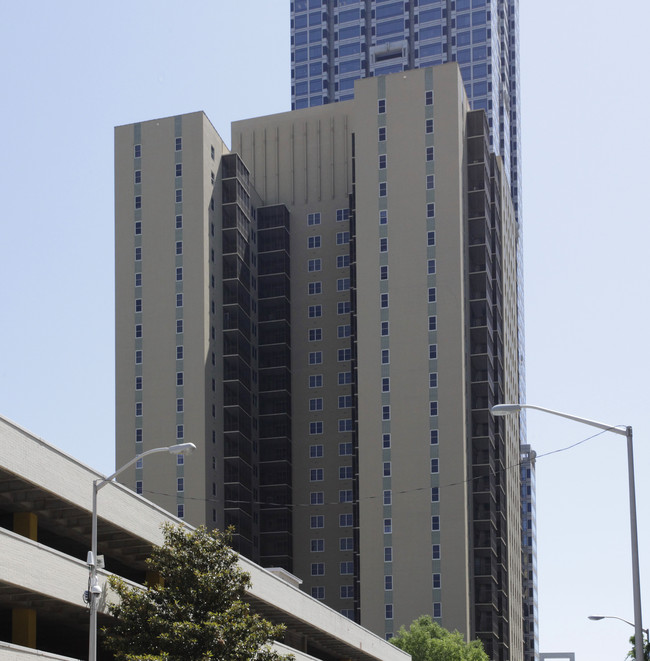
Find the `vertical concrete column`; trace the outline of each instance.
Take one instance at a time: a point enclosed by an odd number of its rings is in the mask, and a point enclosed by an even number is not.
[[[37,542],[37,514],[30,512],[15,512],[13,518],[13,527],[15,532],[32,540]]]
[[[20,608],[12,608],[12,643],[18,645],[34,649],[36,648],[36,612],[34,609]]]

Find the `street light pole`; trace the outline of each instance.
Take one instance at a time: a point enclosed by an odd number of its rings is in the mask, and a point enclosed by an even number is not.
[[[597,621],[605,619],[615,619],[623,622],[633,627],[636,625],[623,618],[616,616],[591,615],[587,618],[593,621]],[[646,640],[650,641],[650,632],[647,628],[642,630],[646,636]]]
[[[194,443],[183,443],[176,445],[151,449],[139,454],[109,476],[103,479],[95,479],[93,483],[92,510],[91,549],[88,555],[87,562],[90,571],[88,591],[88,597],[90,616],[89,639],[89,661],[97,661],[97,618],[98,598],[102,591],[97,579],[97,495],[99,490],[115,478],[119,474],[139,460],[150,454],[162,452],[168,452],[175,455],[182,454],[187,454],[197,448]]]
[[[622,429],[618,426],[614,426],[542,407],[528,404],[514,404],[510,403],[495,405],[490,409],[494,416],[503,416],[521,411],[523,409],[530,409],[540,411],[581,423],[620,435],[625,436],[627,440],[628,477],[630,521],[632,561],[634,612],[635,644],[636,661],[643,661],[643,637],[641,599],[639,559],[634,470],[633,447],[633,433],[631,425]]]

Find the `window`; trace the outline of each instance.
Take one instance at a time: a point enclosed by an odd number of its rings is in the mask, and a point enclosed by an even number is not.
[[[379,196],[382,197],[386,197],[387,195],[387,183],[385,182],[380,182],[379,185]]]
[[[339,527],[353,527],[353,513],[347,513],[345,514],[339,514]]]
[[[141,298],[137,298],[136,300],[135,298],[135,312],[142,312],[143,307],[143,303]]]
[[[380,307],[383,308],[388,308],[389,306],[389,294],[387,293],[384,293],[380,294]]]
[[[433,103],[433,92],[434,91],[430,90],[425,92],[425,104],[428,105],[432,105]]]
[[[383,493],[383,504],[386,505],[391,505],[392,503],[392,491],[390,490],[384,490]]]
[[[349,586],[345,585],[347,586],[340,586],[340,598],[343,599],[352,599],[354,596],[354,587],[350,585]]]
[[[313,539],[311,540],[310,541],[310,548],[311,552],[324,552],[324,540],[322,539]]]
[[[137,221],[135,222],[134,231],[135,235],[141,235],[142,233],[142,223],[141,221]]]
[[[308,237],[308,248],[312,249],[321,247],[321,236],[310,236],[312,237]]]
[[[321,259],[310,259],[308,262],[308,270],[309,272],[313,272],[320,271],[321,269]]]
[[[321,421],[316,421],[314,422],[310,422],[309,425],[309,431],[310,435],[318,435],[323,433],[323,422]]]
[[[309,335],[308,333],[309,340],[310,342],[323,340],[322,339],[322,329],[320,328],[317,328],[313,329],[309,329]]]
[[[311,445],[309,450],[309,454],[310,458],[318,458],[323,457],[323,445]]]
[[[346,232],[337,232],[336,235],[336,244],[339,245],[344,245],[349,243],[350,239],[350,232],[344,231]]]
[[[435,331],[437,328],[437,317],[435,316],[429,316],[428,321],[428,327],[429,331]]]
[[[183,216],[181,215],[176,215],[175,218],[175,228],[178,229],[182,229],[183,223]]]
[[[135,390],[142,390],[143,384],[143,377],[138,375],[135,379]]]
[[[346,301],[342,302],[338,302],[337,305],[337,314],[341,315],[342,314],[349,314],[351,309],[351,305],[349,301]]]
[[[342,339],[350,337],[351,333],[351,327],[348,323],[347,325],[339,325],[337,328],[337,338]]]
[[[427,262],[427,273],[430,274],[435,274],[436,272],[436,263],[435,259],[429,259]]]
[[[344,561],[340,563],[340,575],[350,575],[354,574],[354,561]]]
[[[350,432],[353,430],[352,424],[352,419],[338,419],[338,429],[339,433]]]
[[[136,481],[136,493],[141,495],[143,492],[143,483],[140,479],[140,481]]]
[[[182,149],[182,139],[181,137],[177,137],[176,139],[175,137],[175,151],[181,151]]]
[[[143,430],[141,429],[136,429],[136,440],[135,438],[136,443],[141,443],[143,440]]]
[[[344,537],[339,539],[339,547],[340,551],[344,551],[353,550],[353,538],[351,537]]]
[[[310,528],[313,529],[323,528],[324,526],[324,515],[316,515],[310,517]]]
[[[387,212],[386,210],[383,210],[379,212],[379,224],[382,225],[386,225],[388,221],[388,217]]]
[[[385,321],[381,322],[381,335],[384,336],[388,336],[389,334],[389,323],[388,321]]]
[[[181,177],[182,175],[182,165],[181,163],[177,163],[176,165],[175,163],[175,176],[177,177]]]
[[[179,397],[176,401],[176,410],[179,414],[180,413],[184,411],[184,399]],[[177,456],[181,456],[183,455],[179,455]]]
[[[352,404],[352,397],[353,396],[349,395],[338,396],[338,408],[341,409],[347,408],[351,408]]]
[[[142,148],[141,144],[137,144],[135,145],[134,146],[134,158],[140,158],[142,153]]]
[[[141,350],[136,350],[135,353],[135,363],[138,364],[142,364],[143,356],[143,351]]]
[[[439,487],[432,487],[431,492],[431,501],[434,502],[439,502]]]
[[[311,588],[311,596],[316,599],[320,600],[324,600],[325,598],[325,587],[323,586],[316,586]]]
[[[390,362],[390,350],[388,349],[383,349],[381,352],[381,363],[384,364],[389,364]]]
[[[181,423],[181,425],[177,425],[176,430],[176,438],[179,439],[183,439],[184,437],[184,427]]]
[[[312,226],[313,225],[320,225],[321,223],[321,216],[320,212],[318,212],[314,213],[308,214],[308,225]]]
[[[321,294],[322,292],[322,282],[318,281],[314,282],[312,282],[308,283],[308,294],[311,295]]]
[[[323,505],[324,503],[324,492],[311,492],[310,495],[310,505]]]
[[[310,481],[313,482],[319,481],[323,481],[324,477],[324,469],[322,468],[316,468],[314,469],[310,469]]]
[[[389,269],[388,265],[383,265],[381,266],[380,267],[380,280],[387,280],[389,276]]]
[[[141,170],[135,170],[134,175],[134,183],[136,184],[140,184],[141,182]]]
[[[323,383],[323,376],[319,374],[320,375],[310,375],[309,378],[309,387],[312,388],[318,388],[322,387]]]
[[[323,398],[311,398],[309,401],[309,410],[312,411],[319,411],[323,409]]]
[[[431,146],[426,148],[426,161],[430,162],[434,160],[434,147]]]
[[[379,99],[378,102],[378,114],[384,114],[386,111],[386,99]]]
[[[176,293],[176,307],[182,307],[183,305],[183,295],[182,293],[178,293],[177,295]]]
[[[337,353],[337,358],[338,362],[342,362],[351,360],[351,348],[346,348],[342,349],[339,349]]]
[[[349,267],[349,255],[341,255],[337,256],[337,268],[345,268]]]
[[[211,149],[211,159],[214,160],[215,160],[215,150],[214,146],[211,146],[210,151]]]
[[[433,344],[429,345],[429,360],[433,360],[437,358],[437,344]]]
[[[183,242],[178,240],[175,244],[175,254],[180,256],[183,252]]]
[[[435,216],[435,204],[433,203],[427,203],[427,210],[426,212],[427,218],[434,218]]]
[[[183,199],[183,193],[182,189],[176,189],[175,192],[175,202],[177,203],[181,203]]]
[[[425,124],[425,131],[428,135],[429,134],[433,133],[434,128],[433,119],[426,119]]]
[[[438,403],[437,401],[433,401],[431,402],[430,403],[430,416],[437,416],[438,414]]]
[[[386,141],[386,127],[379,127],[378,132],[378,141]]]
[[[382,392],[389,392],[390,390],[390,377],[383,377],[381,382],[382,386]]]
[[[438,443],[438,436],[439,438],[438,430],[433,429],[435,430],[430,430],[430,444],[433,445],[437,445]]]
[[[177,507],[177,518],[184,518],[184,505],[182,504],[178,504]]]
[[[182,281],[183,277],[183,268],[181,267],[177,267],[176,270],[176,281]]]
[[[347,385],[351,383],[352,381],[351,376],[351,372],[339,372],[338,375],[338,385]]]
[[[324,575],[325,573],[325,567],[324,563],[312,563],[311,566],[311,575],[313,576]]]
[[[179,492],[183,492],[184,490],[184,478],[180,477],[182,478],[177,478],[177,491]]]
[[[308,307],[308,314],[309,318],[314,318],[323,316],[322,315],[322,306],[320,305],[312,305]]]
[[[176,321],[176,333],[178,334],[183,333],[183,320],[181,319],[177,320]]]
[[[336,220],[337,222],[348,221],[350,216],[350,212],[349,208],[345,208],[343,209],[337,209],[336,214]]]
[[[383,476],[386,477],[390,477],[391,475],[391,462],[383,462]],[[387,407],[382,407],[385,408]]]
[[[431,302],[436,302],[436,288],[434,287],[428,289],[428,302],[433,303]]]
[[[140,418],[143,414],[143,406],[142,402],[137,402],[135,405],[135,415]]]
[[[339,502],[342,503],[348,503],[353,502],[353,494],[352,490],[339,490]]]
[[[387,252],[388,250],[388,239],[386,238],[381,238],[380,241],[380,252]]]
[[[426,189],[430,189],[428,190],[434,189],[434,175],[432,174],[426,176]]]
[[[385,450],[391,447],[391,435],[390,433],[386,433],[382,435],[382,446]]]
[[[437,373],[430,373],[429,376],[429,386],[430,388],[434,388],[438,386],[438,377]]]
[[[345,278],[341,278],[337,279],[337,291],[341,292],[342,291],[348,291],[350,288],[350,279],[351,278],[347,277]]]
[[[384,534],[391,534],[392,532],[392,519],[390,518],[385,518],[383,524]]]
[[[434,602],[433,605],[433,617],[436,618],[440,618],[442,617],[441,612],[441,602]]]
[[[386,562],[390,562],[393,560],[393,556],[392,547],[384,547],[384,561]]]
[[[184,381],[184,376],[183,372],[177,372],[176,375],[176,385],[178,386],[182,386]]]
[[[142,196],[138,196],[135,196],[134,202],[134,206],[136,210],[142,208]]]
[[[340,466],[339,469],[339,479],[342,480],[351,479],[353,478],[352,467],[353,466]]]
[[[384,578],[384,589],[388,591],[393,589],[393,580],[392,575],[386,575]]]
[[[390,620],[394,619],[393,618],[393,605],[391,604],[386,604],[385,607],[385,619]]]
[[[347,442],[343,443],[339,443],[339,450],[338,452],[339,456],[345,456],[352,455],[353,453],[353,447],[351,442]]]
[[[437,515],[435,515],[431,517],[431,527],[432,531],[439,531],[440,529],[440,517]]]
[[[311,365],[322,364],[323,360],[322,359],[323,355],[323,351],[316,351],[314,352],[309,352],[308,358],[309,360],[309,364]]]
[[[439,459],[437,458],[432,458],[431,461],[431,473],[436,475],[439,471]]]
[[[381,154],[380,156],[379,154],[379,160],[378,165],[379,169],[385,169],[387,165],[387,157],[385,154]]]
[[[176,359],[178,360],[182,360],[184,355],[184,350],[182,345],[178,345],[180,346],[176,346]]]

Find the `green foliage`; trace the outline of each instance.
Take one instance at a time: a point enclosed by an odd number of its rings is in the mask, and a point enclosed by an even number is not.
[[[402,626],[394,638],[390,642],[412,655],[412,661],[489,661],[489,657],[485,653],[481,642],[477,640],[465,643],[463,637],[458,631],[450,632],[432,620],[431,616],[423,615],[414,621],[408,630]]]
[[[630,643],[632,647],[625,658],[636,659],[636,654],[635,637],[634,635],[630,637]],[[643,645],[643,649],[644,661],[650,661],[650,639],[646,639]]]
[[[155,548],[147,561],[148,569],[160,576],[161,581],[144,590],[130,587],[118,577],[111,577],[111,586],[119,595],[120,603],[110,608],[115,622],[105,631],[107,644],[119,660],[128,661],[258,661],[282,661],[290,658],[271,651],[270,641],[282,638],[284,627],[274,625],[251,612],[243,599],[251,577],[237,565],[237,555],[229,546],[230,534],[217,531],[208,532],[204,527],[189,531],[179,526],[166,525],[164,529],[165,542],[161,548]]]

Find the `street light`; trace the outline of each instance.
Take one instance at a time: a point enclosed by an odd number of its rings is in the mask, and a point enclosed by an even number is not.
[[[142,458],[153,453],[166,452],[176,455],[187,454],[196,449],[196,445],[192,443],[184,443],[176,445],[151,449],[139,454],[112,474],[104,479],[94,479],[93,484],[92,517],[91,549],[86,560],[90,570],[88,597],[90,612],[89,650],[89,661],[96,661],[97,657],[97,600],[102,591],[97,580],[97,495],[99,490],[119,474]]]
[[[616,616],[589,615],[588,618],[590,620],[597,621],[605,619],[615,619],[624,622],[633,627],[635,626],[633,623],[623,618]],[[650,633],[648,629],[641,629],[645,633],[647,641],[650,641]]]
[[[627,440],[630,521],[633,581],[635,646],[636,660],[643,660],[643,638],[639,560],[635,488],[633,450],[633,433],[631,425],[622,429],[618,426],[609,425],[592,420],[560,412],[539,406],[527,404],[515,404],[509,403],[495,405],[490,409],[494,416],[503,416],[519,412],[523,409],[531,409],[540,411],[581,423],[620,435],[625,436]]]

